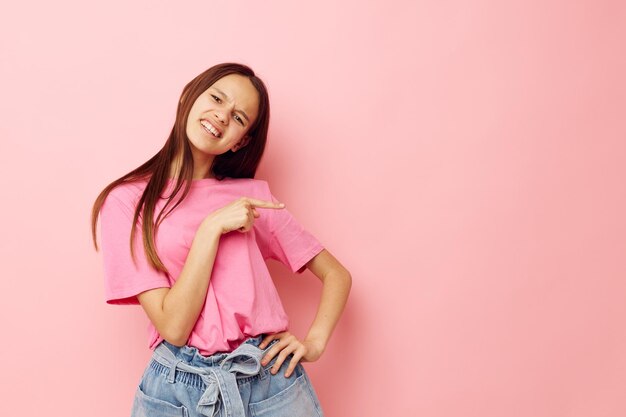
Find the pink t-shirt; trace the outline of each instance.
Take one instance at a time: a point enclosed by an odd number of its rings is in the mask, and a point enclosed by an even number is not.
[[[256,208],[260,216],[254,220],[253,229],[245,233],[234,231],[221,235],[204,306],[186,344],[199,348],[200,354],[209,355],[218,352],[229,352],[237,347],[248,337],[288,330],[288,319],[265,262],[269,258],[277,260],[289,267],[293,273],[303,273],[306,263],[323,249],[322,244],[310,233],[299,224],[286,208],[278,209]],[[228,178],[220,180],[209,178],[193,180],[188,196],[162,221],[155,238],[157,252],[170,274],[154,270],[146,259],[140,228],[136,231],[134,247],[137,264],[133,265],[129,243],[132,219],[136,205],[146,185],[146,181],[120,185],[111,191],[102,207],[100,215],[101,241],[104,269],[105,299],[108,304],[139,304],[136,294],[150,289],[172,286],[181,272],[197,229],[207,215],[242,196],[277,202],[265,180]],[[154,220],[158,216],[175,184],[174,180],[170,180],[156,206]],[[149,321],[149,348],[154,349],[163,338]],[[182,193],[182,189],[178,197],[167,207],[168,211]]]

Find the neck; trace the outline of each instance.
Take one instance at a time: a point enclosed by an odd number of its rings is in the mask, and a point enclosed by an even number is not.
[[[206,157],[202,158],[197,158],[194,154],[194,172],[192,178],[193,180],[197,179],[212,178],[216,178],[210,170],[212,163],[214,159],[214,155],[210,155]],[[182,166],[182,159],[179,153],[174,160],[171,165],[169,176],[171,178],[175,178],[179,176],[180,170]]]

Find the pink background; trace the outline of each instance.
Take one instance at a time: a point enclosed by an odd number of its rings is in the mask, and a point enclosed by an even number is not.
[[[269,86],[272,108],[269,145],[258,173],[299,218],[354,275],[350,301],[324,356],[306,365],[328,417],[379,416],[626,416],[626,259],[626,167],[625,2],[616,1],[316,1],[94,2],[12,2],[0,9],[0,151],[2,294],[0,305],[3,416],[128,416],[136,384],[148,360],[146,318],[140,307],[107,306],[103,298],[101,255],[93,250],[88,219],[95,196],[105,185],[144,162],[162,146],[173,123],[177,100],[186,82],[216,62],[238,61],[251,65]],[[310,272],[295,278],[283,265],[269,264],[296,333],[303,337],[315,311],[321,285]]]

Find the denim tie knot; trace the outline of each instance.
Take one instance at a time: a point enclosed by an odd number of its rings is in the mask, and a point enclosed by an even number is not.
[[[262,350],[250,343],[243,343],[230,353],[216,366],[208,368],[200,368],[188,365],[162,344],[155,349],[155,359],[167,366],[171,366],[169,379],[173,381],[176,368],[199,375],[205,384],[206,388],[197,405],[196,410],[205,416],[212,417],[218,412],[222,403],[228,417],[245,417],[244,406],[237,385],[237,379],[257,375],[261,370],[261,360],[264,354]]]

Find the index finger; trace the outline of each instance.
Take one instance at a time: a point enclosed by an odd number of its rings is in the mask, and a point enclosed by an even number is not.
[[[286,204],[282,203],[274,202],[270,201],[262,200],[246,197],[246,200],[255,207],[266,208],[284,208]]]

